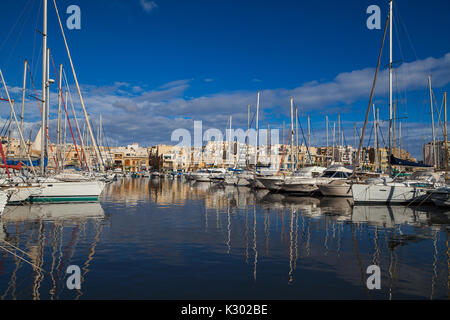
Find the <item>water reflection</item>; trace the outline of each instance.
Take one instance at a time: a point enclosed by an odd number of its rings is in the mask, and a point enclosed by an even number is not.
[[[102,230],[101,222],[105,215],[100,203],[79,203],[75,204],[54,204],[11,206],[5,208],[0,219],[0,246],[4,254],[1,272],[0,299],[52,299],[67,298],[67,289],[65,288],[66,268],[71,265],[73,260],[77,260],[81,269],[81,281],[82,285],[87,276],[91,263],[94,258],[96,249]],[[81,290],[77,290],[69,298],[78,299],[84,294]],[[79,245],[88,237],[88,233],[93,235],[86,244]],[[83,247],[81,255],[76,251],[77,247]],[[6,257],[9,263],[5,266]],[[5,281],[9,274],[9,281]]]
[[[124,178],[107,186],[100,203],[63,205],[7,207],[0,221],[0,244],[16,253],[19,247],[34,266],[29,265],[4,250],[0,254],[0,296],[4,299],[24,298],[41,299],[115,298],[186,299],[332,298],[347,299],[390,299],[413,298],[448,299],[450,260],[448,242],[450,219],[449,213],[436,207],[374,206],[354,206],[351,200],[342,198],[298,197],[241,187],[226,187],[215,184],[187,182],[181,179]],[[69,264],[79,264],[82,270],[82,290],[71,292],[65,288],[65,270]],[[382,269],[382,290],[371,291],[366,288],[366,268],[374,263]]]

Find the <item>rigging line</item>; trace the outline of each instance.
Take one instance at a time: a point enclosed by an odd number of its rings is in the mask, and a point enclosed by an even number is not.
[[[71,108],[73,116],[75,121],[75,125],[78,136],[80,143],[82,157],[84,161],[86,167],[90,172],[90,169],[87,163],[87,161],[84,150],[84,144],[76,115],[75,109],[72,98],[70,89],[64,67],[63,70],[63,75],[65,82],[65,86],[68,93],[69,99],[68,103],[70,103]],[[73,132],[71,130],[72,134],[73,136]],[[80,162],[82,161],[80,157]],[[56,73],[56,69],[55,67],[55,71]],[[53,57],[52,60],[53,62]]]
[[[312,158],[309,150],[309,145],[305,142],[307,141],[301,124],[301,121],[298,121],[299,125],[302,135],[303,140],[305,143],[306,147],[310,162],[311,162]],[[295,104],[294,102],[294,106],[295,108]],[[300,111],[300,108],[299,109]]]
[[[17,258],[18,258],[22,260],[43,272],[47,273],[47,272],[38,266],[18,255],[2,246],[0,246],[0,248],[6,251]]]
[[[58,79],[59,92],[60,90],[61,98],[62,103],[63,101],[64,108],[68,122],[70,131],[71,133],[75,149],[80,162],[81,168],[83,170],[83,166],[82,159],[78,150],[75,138],[73,132],[68,113],[65,100],[62,94],[62,91],[60,86],[59,85],[59,81]],[[70,98],[70,90],[68,84],[67,79],[65,76],[65,72],[63,67],[63,72],[65,79],[65,85],[68,93]],[[56,67],[55,69],[53,58],[51,54],[52,61],[57,79],[58,77],[56,73]],[[72,103],[72,107],[73,109],[73,105]]]
[[[42,6],[43,1],[39,1],[39,8],[38,8],[36,17],[34,31],[35,29],[33,40],[33,46],[31,58],[32,58],[30,62],[30,63],[34,63],[33,59],[35,54],[36,45],[37,31],[36,32],[37,28],[39,19]],[[38,59],[39,59],[40,56],[40,52],[43,50],[40,50]],[[42,42],[41,44],[41,49],[42,47]],[[35,67],[34,64],[33,66]],[[38,61],[40,60],[36,60]]]
[[[103,156],[101,150],[102,145],[99,145],[100,141],[98,141],[100,138],[101,132],[101,128],[99,127],[98,131],[95,130],[97,130],[94,125],[93,132],[97,138],[97,146],[99,150],[100,159],[103,165],[104,165],[104,161]],[[91,154],[93,154],[92,149],[93,148],[88,149],[90,150]],[[99,126],[100,126],[100,121],[99,124],[98,122]],[[85,121],[86,123],[86,120]],[[98,166],[98,163],[97,164]]]
[[[42,116],[42,110],[40,102],[42,101],[38,97],[36,88],[34,82],[29,64],[27,64],[27,65],[34,90],[36,98],[38,98],[38,99],[35,100],[37,101],[41,116]],[[55,162],[56,168],[58,168],[58,165],[56,159],[54,155],[53,146],[50,139],[48,132],[48,128],[45,128],[46,137],[49,144],[51,155],[53,159]]]
[[[6,63],[4,64],[8,65],[11,59],[22,36],[25,26],[32,15],[28,14],[24,16],[23,23],[21,23],[21,27],[16,37],[15,36],[15,41],[13,45],[8,47],[12,48],[11,49],[8,59],[6,59]],[[29,1],[26,5],[26,7],[27,7],[30,2]],[[27,10],[31,9],[31,5],[29,9],[28,7]]]
[[[4,134],[5,133],[6,135],[6,131],[5,130],[7,125],[8,126],[9,126],[11,122],[11,118],[10,117],[7,121],[6,118],[3,126],[3,127],[0,132],[0,136],[3,136]]]
[[[400,7],[399,10],[396,10],[396,14],[398,17],[398,21],[402,22],[401,23],[400,25],[402,26],[405,31],[406,35],[412,49],[415,56],[416,60],[419,60],[417,53],[413,44],[410,36],[409,35],[408,31],[406,27],[406,25],[402,19],[400,12],[401,12]],[[396,3],[397,7],[399,7],[398,2]]]
[[[0,51],[4,50],[3,49],[3,48],[11,35],[21,19],[25,12],[29,3],[32,1],[30,0],[29,0],[23,8],[17,19],[14,24],[11,28],[6,37],[0,46]]]
[[[432,94],[435,108],[436,110],[437,115],[438,113],[438,118],[441,129],[442,134],[444,137],[444,130],[440,115],[440,112],[437,107],[436,100],[434,93],[434,90],[432,90]],[[441,111],[442,109],[442,104],[441,106]],[[442,102],[443,104],[443,99]]]
[[[110,145],[108,135],[107,135],[105,130],[103,126],[102,127],[103,133],[107,144],[108,152],[110,156],[111,160],[111,166],[114,166],[114,163],[112,154]]]
[[[104,171],[103,165],[100,161],[100,150],[99,150],[92,131],[89,119],[89,116],[86,109],[83,97],[73,63],[64,30],[59,14],[57,6],[55,0],[53,0],[54,7],[56,12],[61,32],[64,42],[67,54],[75,82],[77,90],[79,96],[85,119],[86,119],[87,127],[96,155],[97,164],[98,164],[102,172]]]
[[[26,252],[15,246],[3,239],[0,239],[0,240],[14,248],[16,250],[26,255],[32,259],[34,258],[29,254]]]

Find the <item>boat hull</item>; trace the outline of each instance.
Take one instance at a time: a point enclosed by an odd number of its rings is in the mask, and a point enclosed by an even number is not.
[[[417,200],[418,204],[427,194],[427,189],[410,186],[396,185],[375,185],[357,184],[353,184],[352,187],[353,198],[355,203],[387,203],[402,204],[409,203]]]
[[[286,183],[281,186],[281,191],[295,193],[299,193],[310,194],[318,191],[319,189],[316,184],[296,183]]]
[[[101,181],[91,181],[89,182],[75,182],[61,183],[63,182],[43,183],[40,185],[41,189],[37,192],[31,194],[27,201],[32,202],[56,202],[60,203],[75,202],[93,202],[97,201],[104,188],[105,183]]]
[[[338,197],[352,197],[352,190],[351,185],[343,184],[344,185],[322,184],[324,185],[319,185],[318,187],[323,196]]]
[[[255,179],[262,184],[265,188],[271,191],[279,191],[284,182],[284,180],[283,178],[265,177],[259,177]]]

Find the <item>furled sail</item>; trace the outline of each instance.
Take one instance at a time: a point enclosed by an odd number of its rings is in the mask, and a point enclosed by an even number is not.
[[[391,153],[390,160],[390,164],[393,165],[403,166],[414,167],[432,167],[432,166],[424,164],[417,163],[415,162],[402,159],[394,157]]]

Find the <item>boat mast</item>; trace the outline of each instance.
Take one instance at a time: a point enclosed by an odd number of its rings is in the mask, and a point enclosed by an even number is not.
[[[293,122],[294,120],[293,97],[290,98],[291,108],[291,124],[290,128],[291,142],[291,169],[294,170],[294,157],[293,159],[294,152],[293,148],[294,144],[294,137],[293,133],[294,133],[293,129],[294,127]]]
[[[311,145],[310,144],[310,116],[308,116],[308,149],[310,150]],[[312,161],[310,152],[308,152],[309,157],[309,161],[311,165],[312,163]]]
[[[401,147],[402,131],[402,124],[399,120],[399,130],[398,147],[398,154],[401,159],[402,156]]]
[[[43,0],[43,28],[42,33],[43,37],[42,66],[42,104],[41,127],[41,147],[40,168],[40,172],[43,176],[45,172],[45,167],[44,163],[45,159],[45,152],[46,136],[45,132],[46,124],[46,85],[46,80],[47,71],[46,73],[47,59],[46,57],[47,53],[47,0]]]
[[[377,163],[377,169],[379,169],[381,173],[380,156],[379,143],[378,137],[378,134],[380,130],[379,125],[379,108],[377,108],[377,121],[376,119],[377,136],[376,153],[378,162]]]
[[[47,166],[49,163],[49,136],[48,132],[49,124],[49,120],[50,98],[50,93],[49,89],[50,85],[50,71],[49,73],[50,66],[49,62],[50,54],[50,50],[47,46],[46,64],[47,62],[46,69],[46,74],[47,72],[46,79],[46,106],[45,111],[46,109],[46,116],[45,114],[46,119],[45,125],[46,123],[45,132],[46,137],[45,142],[45,154],[47,158]],[[57,164],[55,164],[56,168]]]
[[[389,173],[392,173],[392,168],[390,158],[391,160],[392,150],[392,115],[393,117],[392,110],[392,101],[393,96],[392,89],[393,80],[392,57],[392,52],[393,46],[392,42],[393,38],[392,36],[393,22],[393,0],[390,0],[389,26],[390,30],[390,41],[389,64],[389,135],[388,140],[389,138],[388,146],[389,148],[388,155]]]
[[[335,160],[335,147],[336,143],[335,136],[335,120],[333,123],[333,142],[332,157],[332,162],[336,161]]]
[[[249,168],[249,153],[248,155],[249,149],[249,140],[250,122],[250,104],[248,104],[248,113],[247,130],[247,134],[246,139],[247,137],[246,146],[246,163],[247,171]]]
[[[64,136],[62,140],[63,140],[63,145],[62,162],[62,168],[64,171],[64,166],[66,154],[66,145],[67,127],[67,116],[65,116],[64,119]],[[66,89],[65,94],[65,101],[68,101],[68,92]],[[70,153],[70,150],[69,151]]]
[[[23,79],[22,98],[21,116],[20,120],[21,120],[20,125],[20,129],[23,133],[23,129],[24,111],[25,98],[26,86],[26,78],[27,64],[27,60],[24,60],[24,70]],[[20,142],[20,146],[19,157],[19,161],[23,160],[22,159],[24,145],[23,144],[21,139]]]
[[[428,77],[429,88],[430,94],[430,99],[431,117],[432,125],[433,147],[433,153],[434,167],[437,168],[437,157],[436,146],[435,129],[434,124],[433,105],[431,81],[431,77],[429,75]]]
[[[448,151],[447,132],[447,94],[448,93],[444,92],[444,126],[445,124],[444,133],[444,147],[445,153],[444,157],[445,165],[445,178],[447,181],[448,162]]]
[[[379,169],[378,168],[378,138],[377,123],[376,119],[377,121],[375,110],[375,106],[373,103],[373,108],[374,126],[374,154],[375,170]]]
[[[328,120],[328,116],[326,116],[326,159],[325,163],[328,164],[328,156],[329,152],[328,154],[329,142],[329,135]]]
[[[56,150],[57,158],[57,162],[61,161],[61,154],[62,134],[62,112],[61,108],[62,98],[62,64],[60,64],[59,77],[59,82],[58,93],[59,91],[58,98],[58,113],[57,134],[57,152]]]
[[[85,107],[84,101],[74,67],[70,52],[65,35],[55,0],[53,0],[54,5],[63,38],[71,67],[75,82],[79,96],[81,104],[84,114],[89,134],[92,141],[92,146],[94,147],[97,162],[100,166],[101,172],[104,172],[104,168],[97,144],[94,137],[90,123],[88,114]]]
[[[232,115],[230,115],[229,126],[230,124],[229,131],[229,147],[230,163],[231,166],[231,158],[233,158],[233,150],[232,141],[233,143],[232,137],[232,133],[231,135],[232,129]],[[233,161],[234,163],[234,158]]]
[[[99,140],[98,145],[99,143],[99,149],[102,145],[102,116],[100,113],[100,117],[99,132]]]
[[[257,101],[256,120],[256,146],[255,165],[255,169],[257,168],[258,162],[259,150],[258,146],[259,134],[258,124],[259,120],[259,109],[260,97],[260,93],[258,90],[257,97]]]
[[[338,116],[338,147],[342,146],[341,145],[341,128],[340,113]]]
[[[298,108],[295,109],[296,114],[295,119],[296,117],[296,130],[295,128],[296,136],[296,168],[298,168],[298,162],[299,152],[299,148],[298,131]]]

